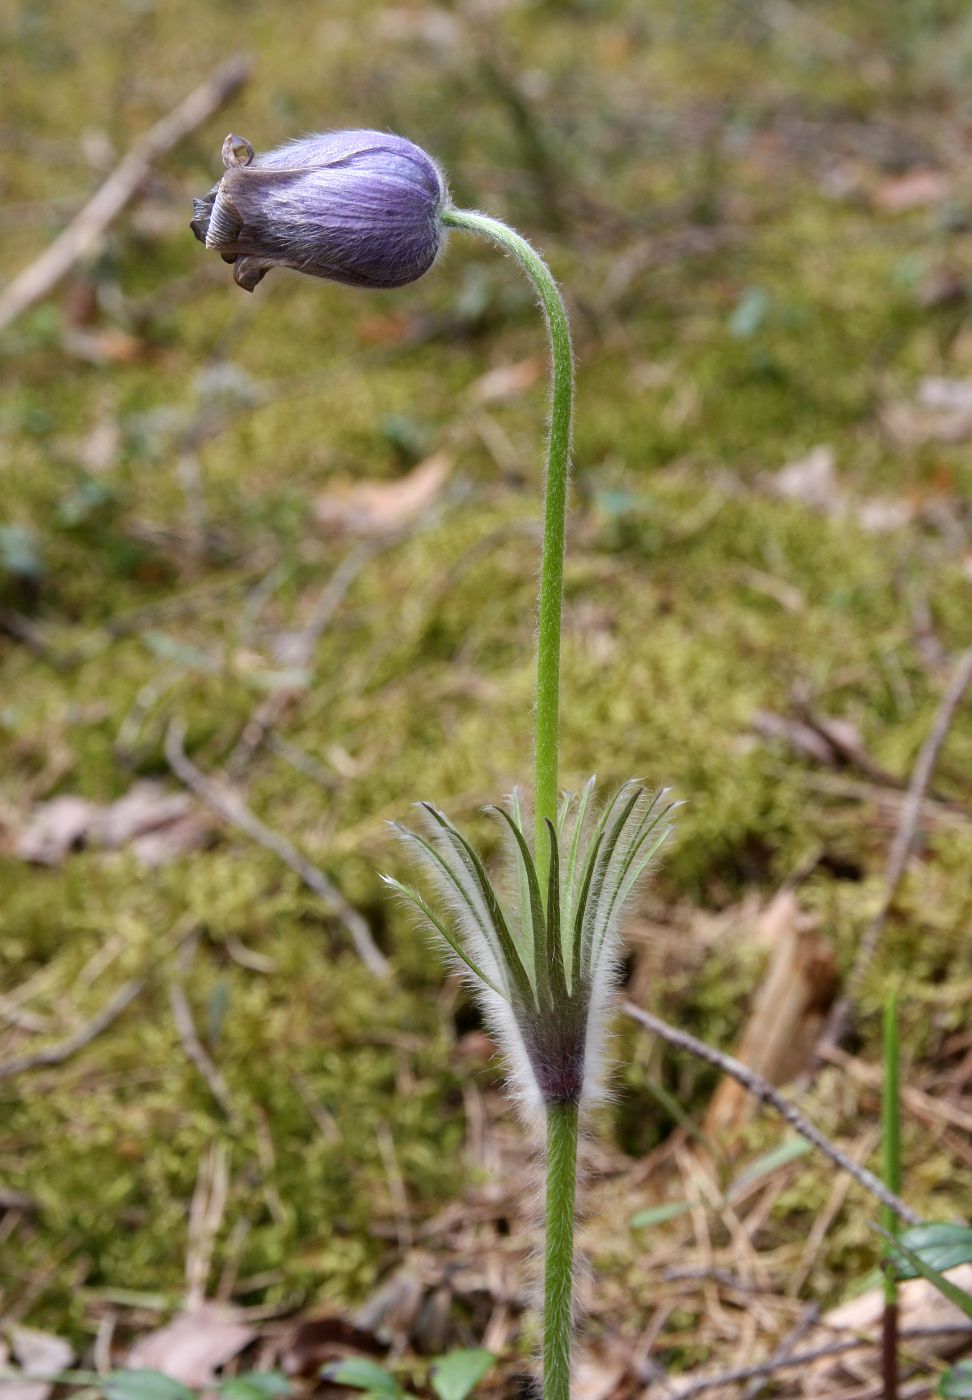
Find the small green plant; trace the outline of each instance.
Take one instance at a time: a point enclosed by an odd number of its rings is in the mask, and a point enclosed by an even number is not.
[[[466,1400],[496,1362],[493,1353],[480,1349],[461,1349],[450,1352],[433,1363],[429,1375],[429,1384],[438,1400]],[[362,1358],[352,1358],[342,1362],[326,1366],[322,1371],[323,1378],[361,1391],[373,1400],[415,1400],[410,1392],[403,1388],[393,1374],[378,1363]]]
[[[198,1393],[178,1380],[155,1369],[121,1369],[105,1374],[92,1371],[73,1370],[47,1375],[0,1369],[0,1382],[9,1381],[24,1384],[35,1382],[43,1386],[56,1384],[77,1387],[109,1400],[198,1400]],[[285,1376],[275,1371],[252,1371],[218,1381],[206,1387],[205,1394],[218,1396],[220,1400],[283,1400],[293,1394],[293,1387]]]

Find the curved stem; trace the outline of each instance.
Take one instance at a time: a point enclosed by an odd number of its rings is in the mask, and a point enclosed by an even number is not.
[[[545,489],[544,525],[539,598],[535,716],[535,859],[541,892],[546,890],[549,867],[549,845],[544,824],[548,818],[556,826],[558,799],[558,730],[560,651],[567,493],[573,420],[573,355],[567,311],[555,280],[542,258],[523,237],[501,222],[482,213],[449,208],[442,212],[442,223],[486,236],[516,259],[534,286],[547,323],[551,357],[551,409]]]
[[[569,1400],[571,1367],[573,1256],[578,1128],[578,1106],[573,1103],[549,1103],[546,1108],[547,1122],[546,1194],[545,1209],[544,1354],[543,1400]]]

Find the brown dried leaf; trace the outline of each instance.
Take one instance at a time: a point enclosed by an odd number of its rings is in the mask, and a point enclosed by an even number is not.
[[[152,869],[160,868],[181,855],[205,846],[213,836],[213,826],[210,816],[198,807],[161,826],[136,836],[130,843],[131,851],[143,865]]]
[[[96,804],[72,795],[62,795],[36,807],[28,824],[21,833],[15,845],[15,853],[21,860],[46,865],[56,865],[71,851],[80,848],[86,839],[98,810]]]
[[[756,920],[756,931],[762,943],[771,943],[773,954],[756,995],[735,1056],[774,1084],[786,1084],[804,1068],[836,990],[838,977],[835,957],[831,948],[816,934],[813,916],[804,914],[791,890],[781,890]],[[723,1078],[709,1106],[705,1120],[705,1132],[714,1134],[737,1129],[751,1117],[757,1104],[735,1080]]]
[[[617,1395],[624,1382],[634,1380],[629,1357],[624,1355],[624,1349],[620,1338],[615,1338],[609,1346],[590,1347],[578,1362],[571,1393],[578,1400],[608,1400]]]
[[[422,1304],[426,1285],[413,1268],[405,1264],[386,1279],[354,1314],[353,1325],[366,1333],[403,1341],[409,1337]]]
[[[499,366],[487,372],[474,381],[469,390],[470,399],[477,404],[493,403],[514,397],[526,391],[536,383],[544,368],[544,362],[536,355],[518,362]]]
[[[363,1355],[370,1358],[383,1357],[386,1349],[372,1331],[358,1326],[340,1314],[326,1314],[321,1316],[299,1320],[282,1348],[282,1366],[287,1375],[316,1377],[324,1365],[350,1356]]]
[[[37,864],[57,865],[73,851],[85,846],[118,849],[131,845],[148,864],[157,864],[199,844],[210,826],[195,809],[191,796],[149,780],[135,782],[124,796],[107,805],[100,805],[72,795],[63,795],[38,805],[15,843],[14,852],[20,859]]]
[[[972,380],[930,376],[921,381],[914,402],[887,404],[881,414],[884,428],[894,440],[904,446],[917,446],[929,441],[948,442],[963,441],[972,435]]]
[[[909,502],[880,497],[870,498],[857,498],[844,488],[837,476],[833,449],[826,445],[817,445],[804,457],[787,465],[767,479],[767,486],[773,495],[805,506],[829,517],[850,517],[869,533],[883,533],[900,528],[915,519],[916,507]]]
[[[200,1388],[211,1384],[216,1378],[217,1370],[238,1355],[257,1335],[255,1329],[245,1322],[236,1310],[214,1303],[204,1303],[198,1308],[178,1316],[163,1328],[137,1340],[128,1357],[127,1366],[131,1369],[154,1369],[190,1387]]]
[[[118,329],[108,328],[99,330],[67,329],[63,335],[62,345],[65,352],[86,363],[97,365],[133,363],[144,357],[147,348],[146,343]]]
[[[800,503],[827,514],[833,514],[841,505],[841,492],[836,474],[834,451],[829,445],[818,445],[803,457],[787,465],[775,474],[772,480],[773,493],[784,499]]]
[[[384,482],[356,482],[334,487],[318,496],[314,504],[314,514],[319,524],[329,531],[374,536],[387,535],[419,518],[435,501],[447,480],[453,464],[452,455],[440,451],[417,466],[401,479]]]
[[[10,1348],[13,1358],[27,1373],[55,1375],[69,1367],[74,1359],[74,1351],[68,1342],[54,1335],[24,1327],[12,1327],[8,1333]],[[0,1400],[46,1400],[54,1390],[54,1384],[46,1381],[12,1379],[0,1381]],[[0,1361],[5,1360],[3,1343],[0,1341]]]
[[[137,837],[164,827],[185,816],[192,807],[192,798],[186,793],[169,789],[154,781],[136,781],[126,794],[109,805],[96,811],[92,834],[97,844],[113,850],[124,846]]]
[[[880,183],[873,192],[873,203],[879,209],[888,213],[902,213],[940,203],[950,195],[952,190],[952,180],[945,172],[924,168],[919,168]]]

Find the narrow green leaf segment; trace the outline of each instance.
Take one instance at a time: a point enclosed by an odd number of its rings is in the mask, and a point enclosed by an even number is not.
[[[546,1219],[544,1297],[544,1400],[569,1400],[571,1365],[573,1264],[578,1128],[578,1108],[576,1104],[550,1103],[546,1110],[547,1134],[546,1189],[545,1214]]]
[[[535,848],[540,890],[547,889],[548,861],[545,821],[558,822],[558,734],[560,654],[567,497],[572,431],[574,365],[569,324],[563,300],[548,266],[527,240],[501,222],[479,212],[449,208],[442,212],[443,224],[484,235],[514,257],[532,282],[544,313],[550,341],[552,390],[546,480],[537,646],[537,679],[535,713]]]

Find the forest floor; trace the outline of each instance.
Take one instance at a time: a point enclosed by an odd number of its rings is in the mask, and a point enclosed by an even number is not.
[[[972,634],[972,182],[963,77],[972,65],[972,30],[962,6],[706,3],[681,16],[627,3],[294,4],[120,5],[84,26],[71,0],[14,0],[4,65],[1,243],[6,276],[31,262],[141,132],[240,47],[255,73],[232,105],[163,159],[91,257],[0,335],[0,1331],[24,1324],[63,1339],[86,1364],[116,1363],[187,1303],[218,1299],[252,1330],[240,1353],[300,1373],[343,1351],[396,1355],[419,1387],[430,1355],[484,1344],[502,1357],[483,1393],[519,1394],[531,1357],[536,1145],[510,1115],[477,1011],[378,880],[408,867],[387,826],[432,798],[495,853],[498,835],[479,809],[527,781],[546,364],[537,314],[511,263],[455,234],[434,272],[401,293],[366,294],[278,272],[248,298],[187,232],[191,198],[211,186],[229,127],[263,147],[316,127],[372,126],[406,133],[441,159],[457,201],[503,215],[543,247],[566,292],[576,332],[578,416],[566,591],[562,734],[563,785],[641,777],[684,802],[662,866],[630,920],[626,994],[726,1051],[759,1034],[760,982],[785,943],[823,968],[799,1022],[798,1072],[873,916],[890,899],[873,957],[857,970],[850,1035],[794,1093],[807,1115],[863,1164],[879,1163],[880,1008],[898,992],[905,1062],[905,1198],[923,1218],[972,1215],[972,697],[954,705],[900,882],[886,868],[916,762]],[[757,1362],[873,1282],[881,1245],[873,1201],[816,1155],[798,1155],[772,1113],[712,1115],[717,1074],[626,1023],[618,1027],[616,1095],[591,1121],[585,1195],[585,1399],[679,1393],[677,1379]],[[873,1394],[873,1344],[840,1373],[786,1375],[797,1393]],[[917,1358],[913,1394],[929,1393],[937,1363]]]

